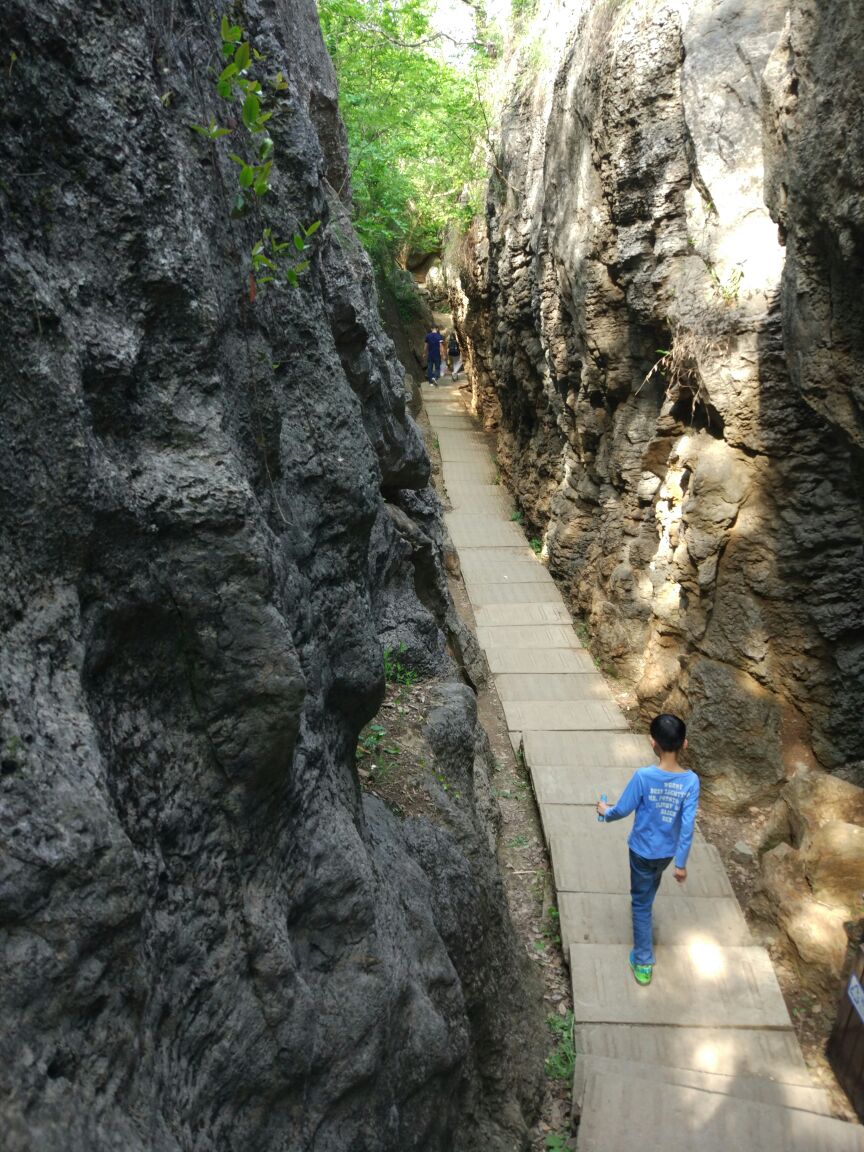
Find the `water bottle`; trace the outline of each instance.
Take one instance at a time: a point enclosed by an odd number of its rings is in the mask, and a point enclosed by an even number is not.
[[[597,822],[605,822],[605,817],[598,812],[597,817]],[[607,801],[607,796],[604,792],[601,796],[601,802],[606,803]]]

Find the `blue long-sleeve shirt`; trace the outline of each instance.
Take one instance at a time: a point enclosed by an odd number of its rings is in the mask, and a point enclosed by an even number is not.
[[[674,858],[675,867],[685,868],[692,841],[700,789],[699,777],[691,770],[678,773],[666,771],[656,765],[640,768],[635,772],[617,803],[605,813],[605,821],[614,821],[625,817],[635,811],[634,823],[628,838],[628,845],[636,854],[647,859]]]

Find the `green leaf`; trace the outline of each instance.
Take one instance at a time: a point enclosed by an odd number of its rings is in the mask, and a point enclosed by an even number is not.
[[[213,140],[221,138],[231,134],[231,130],[226,128],[221,127],[219,128],[211,128],[210,133],[210,138]]]
[[[217,92],[219,96],[226,100],[231,98],[233,94],[233,86],[230,80],[220,80],[217,83]]]
[[[259,198],[267,194],[270,189],[270,185],[266,178],[267,177],[261,177],[254,182],[253,190]]]
[[[319,230],[321,226],[321,221],[319,220],[312,223],[305,231],[305,236],[308,238],[315,234]]]
[[[234,199],[231,211],[231,217],[236,218],[240,217],[245,214],[247,207],[246,201],[242,193],[239,193]]]
[[[252,50],[254,59],[257,61],[262,61],[266,59],[266,55],[261,53],[257,49],[253,48]]]
[[[229,156],[230,159],[237,164],[242,167],[246,167],[246,161],[241,157],[235,153],[230,153]]]
[[[299,281],[296,272],[292,269],[288,269],[285,274],[285,279],[292,287],[297,288],[299,285]]]
[[[209,136],[209,132],[207,128],[201,125],[193,123],[189,125],[192,130],[201,135],[207,137]]]
[[[299,274],[300,274],[308,270],[310,266],[310,262],[307,260],[299,263],[294,266],[294,270]]]
[[[305,243],[303,238],[297,234],[294,234],[292,239],[294,244],[295,249],[300,252],[304,251],[305,247]]]
[[[235,43],[239,41],[242,37],[242,28],[236,25],[232,26],[229,21],[227,16],[223,16],[220,27],[221,37],[223,41]]]
[[[245,189],[251,187],[254,181],[254,172],[252,167],[248,165],[244,165],[238,177],[238,181],[241,188]]]
[[[256,243],[251,252],[253,258],[260,254],[264,251],[264,247],[263,242],[260,241]]]
[[[234,61],[239,71],[244,71],[248,68],[250,61],[250,46],[248,41],[243,41],[237,49],[234,55]]]
[[[255,133],[257,133],[264,130],[264,127],[267,122],[272,117],[273,113],[271,112],[267,112],[258,116],[254,128],[251,130]]]
[[[264,161],[268,160],[270,156],[272,156],[274,148],[274,144],[271,138],[266,137],[259,147],[259,155],[261,160]]]
[[[235,48],[234,44],[229,42],[223,42],[222,47],[222,52],[223,56],[230,58],[234,55]]]
[[[220,75],[219,80],[230,80],[230,78],[237,74],[239,70],[238,66],[235,61],[227,65]]]
[[[260,111],[260,99],[253,93],[249,93],[245,98],[242,109],[242,116],[243,122],[248,129],[254,130],[258,122]]]
[[[285,91],[289,86],[287,81],[284,77],[282,71],[279,71],[271,82],[274,89],[278,91]]]

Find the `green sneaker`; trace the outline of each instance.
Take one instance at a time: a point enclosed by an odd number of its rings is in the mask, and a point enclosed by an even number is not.
[[[635,963],[635,955],[632,949],[629,956],[629,963],[635,979],[639,984],[645,986],[651,983],[653,972],[653,965],[643,965]]]

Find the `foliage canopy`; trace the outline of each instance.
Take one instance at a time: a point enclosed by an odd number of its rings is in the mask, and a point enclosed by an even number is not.
[[[430,251],[439,246],[450,223],[466,227],[479,206],[485,166],[483,144],[487,120],[481,101],[481,80],[486,61],[483,50],[463,49],[458,66],[443,59],[442,40],[433,30],[427,0],[319,0],[318,8],[325,42],[335,64],[340,88],[340,109],[347,128],[357,232],[380,270],[411,250]]]

